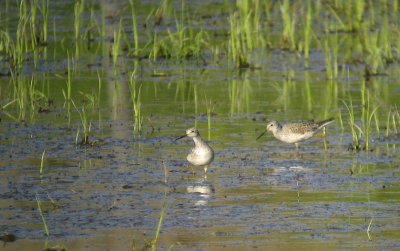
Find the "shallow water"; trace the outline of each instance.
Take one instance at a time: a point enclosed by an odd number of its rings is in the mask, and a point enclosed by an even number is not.
[[[238,71],[223,63],[204,66],[190,60],[184,64],[166,60],[154,62],[143,60],[138,67],[137,85],[140,85],[143,120],[142,133],[134,133],[134,120],[129,81],[134,59],[123,55],[119,58],[117,72],[106,52],[109,44],[105,43],[100,52],[84,51],[74,63],[72,95],[77,108],[63,98],[62,89],[66,90],[66,55],[61,53],[38,68],[28,64],[17,80],[22,85],[27,85],[33,76],[37,84],[36,88],[52,99],[48,112],[38,112],[43,103],[25,109],[22,114],[16,105],[0,111],[0,232],[17,235],[17,241],[4,244],[3,250],[38,250],[52,247],[69,250],[131,250],[133,246],[139,248],[153,240],[164,204],[165,212],[157,245],[158,249],[187,250],[286,250],[295,248],[301,250],[350,250],[399,249],[400,223],[398,205],[400,201],[398,134],[372,136],[372,151],[348,151],[348,145],[353,141],[347,122],[347,111],[341,100],[352,100],[357,118],[362,112],[362,67],[350,66],[350,72],[333,81],[325,79],[323,54],[312,52],[308,68],[294,53],[275,49],[259,56],[262,69]],[[287,121],[316,118],[323,119],[334,115],[336,122],[328,126],[326,138],[315,137],[301,144],[299,150],[268,135],[256,140],[265,127],[265,120]],[[201,168],[195,168],[195,175],[185,159],[193,144],[190,139],[173,142],[191,126],[197,126],[217,154],[205,178]],[[395,105],[400,96],[398,85],[398,65],[394,64],[387,68],[388,75],[375,78],[367,85],[375,100],[383,107]],[[90,147],[76,144],[77,130],[83,131],[78,112],[84,105],[91,124]],[[13,96],[12,77],[4,76],[0,79],[2,106]],[[49,52],[61,43],[62,32],[73,32],[73,25],[59,21],[56,41],[49,44]],[[59,1],[59,6],[51,4],[52,15],[63,20],[62,7],[71,8],[72,4]],[[209,29],[223,29],[224,13],[212,15],[219,21],[210,23]],[[41,208],[51,235],[46,238],[36,198],[41,201]],[[199,4],[199,13],[215,4],[217,14],[223,3]],[[207,127],[207,105],[212,105],[211,130]],[[149,6],[143,4],[139,16],[146,16]],[[106,28],[112,31],[118,26],[109,20]],[[83,94],[89,94],[97,99],[91,104]],[[38,172],[45,149],[43,173]],[[98,73],[103,81],[99,91]],[[163,72],[163,76],[154,75],[154,71]],[[114,3],[116,10],[124,4]],[[340,124],[339,113],[345,124]]]

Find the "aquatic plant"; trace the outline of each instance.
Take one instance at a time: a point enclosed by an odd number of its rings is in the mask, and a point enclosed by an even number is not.
[[[379,117],[377,116],[378,106],[373,107],[370,100],[370,94],[366,88],[365,82],[363,82],[361,86],[361,116],[359,120],[362,125],[356,125],[353,104],[350,97],[349,103],[342,101],[346,107],[348,111],[349,115],[349,123],[352,134],[353,143],[348,148],[354,150],[370,150],[371,146],[370,145],[371,141],[372,129],[373,124],[372,119],[375,118],[375,126],[377,134],[379,134]],[[361,137],[365,138],[364,139],[364,143],[361,142]]]
[[[37,26],[37,0],[33,0],[30,5],[29,21],[30,33],[31,38],[30,36],[31,47],[33,51],[33,56],[35,68],[37,66],[38,60],[38,53],[36,49],[38,46],[39,41],[40,37],[38,33],[39,33]]]
[[[307,109],[310,113],[311,111],[313,106],[312,97],[312,93],[311,82],[310,75],[308,71],[305,71],[304,74],[304,90],[303,88],[306,98],[307,105]]]
[[[84,10],[85,1],[83,0],[76,0],[74,6],[74,24],[75,38],[75,42],[78,43],[79,35],[80,37],[81,21],[81,16]]]
[[[93,143],[89,141],[89,139],[91,128],[91,122],[88,122],[86,111],[84,106],[80,109],[76,106],[74,101],[71,98],[71,102],[78,113],[80,118],[83,131],[83,137],[79,144],[84,145],[93,145]],[[78,130],[77,137],[78,139],[79,132]]]
[[[31,118],[32,120],[36,110],[36,105],[38,101],[42,98],[46,98],[45,95],[36,90],[36,79],[33,75],[29,80],[24,76],[20,76],[11,79],[13,86],[13,100],[17,100],[16,101],[18,112],[18,120],[23,122],[26,118],[27,112],[30,111]]]
[[[120,19],[118,30],[114,30],[114,36],[112,50],[112,54],[114,68],[115,66],[116,68],[121,45],[121,37],[123,32],[122,25],[122,19]]]
[[[42,4],[41,9],[40,8],[43,18],[43,43],[47,43],[48,41],[48,20],[49,0],[42,0]]]
[[[95,38],[97,37],[104,38],[99,41],[104,41],[105,32],[104,27],[104,17],[102,14],[101,19],[102,17],[100,25],[97,20],[97,17],[94,10],[93,5],[91,5],[90,10],[90,18],[87,25],[86,29],[84,31],[82,38],[86,41],[88,50],[89,49],[91,49],[93,45],[93,41],[95,41]]]
[[[69,56],[69,54],[67,51],[67,75],[66,88],[66,92],[63,88],[62,91],[63,95],[65,100],[65,102],[69,102],[71,99],[72,79],[71,81],[72,67],[72,65],[71,60]]]
[[[201,54],[202,50],[207,44],[208,37],[208,33],[202,30],[198,31],[186,28],[184,25],[177,22],[176,25],[176,31],[167,30],[167,34],[165,37],[159,38],[159,33],[156,31],[153,32],[151,36],[150,41],[146,44],[144,49],[149,49],[149,58],[155,61],[161,58],[173,58],[177,60],[182,60],[190,58],[202,59]]]
[[[290,8],[290,4],[289,0],[283,0],[280,6],[280,9],[282,17],[283,22],[282,41],[282,46],[286,48],[287,47],[292,50],[296,49],[295,34],[295,27],[296,19],[291,14],[292,12]]]
[[[241,37],[243,33],[241,32],[239,24],[235,14],[231,14],[229,19],[230,27],[230,37],[229,44],[228,55],[230,55],[235,64],[235,67],[240,68],[244,68],[250,66],[249,61],[246,49],[245,48],[243,41],[244,41]]]
[[[27,51],[28,45],[28,41],[27,36],[29,33],[27,32],[28,16],[26,2],[22,0],[20,3],[19,8],[19,17],[18,26],[16,32],[16,47],[15,45],[16,51],[16,56],[17,56],[15,60],[16,64],[15,65],[18,71],[21,69],[23,60],[23,53]]]
[[[132,241],[132,246],[131,250],[133,251],[142,250],[148,250],[155,251],[157,248],[158,241],[161,230],[162,225],[165,215],[166,206],[167,198],[167,190],[164,190],[163,203],[161,207],[160,217],[159,218],[156,231],[154,237],[151,241],[145,243],[143,247],[141,248],[139,248],[137,247],[134,239]],[[171,250],[173,246],[172,244],[167,250]],[[165,166],[163,162],[164,168],[166,167]],[[164,173],[165,171],[166,169],[164,169]]]
[[[229,15],[229,23],[230,27],[229,31],[228,52],[229,60],[233,61],[236,68],[241,68],[256,67],[250,63],[250,56],[252,51],[256,49],[264,48],[266,43],[262,32],[261,23],[261,9],[259,1],[237,1],[236,5],[237,9]]]
[[[154,12],[153,19],[153,25],[156,26],[160,25],[163,21],[164,20],[169,16],[172,11],[172,5],[173,1],[171,0],[162,0],[164,1],[160,1],[160,5],[158,7]],[[182,8],[181,13],[182,18],[184,14],[184,1],[181,1]]]
[[[186,29],[183,24],[177,24],[177,32],[172,32],[168,29],[168,43],[171,48],[176,48],[176,51],[171,53],[177,60],[186,59],[192,57],[196,59],[201,59],[201,51],[207,43],[208,37],[208,33],[202,30],[198,31],[194,31],[193,29]]]
[[[389,13],[385,12],[383,17],[382,26],[380,30],[379,28],[379,42],[381,49],[381,54],[385,61],[385,63],[392,63],[395,59],[393,53],[393,48],[395,48],[392,37],[392,28],[390,24],[389,23],[389,16],[388,18]]]
[[[143,118],[143,116],[141,112],[141,84],[137,89],[135,75],[135,70],[131,75],[129,80],[130,80],[129,85],[130,91],[130,95],[133,109],[134,127],[134,132],[136,133],[141,132],[142,128]]]
[[[40,175],[44,174],[43,173],[44,162],[45,150],[44,150],[42,154],[41,161],[40,169],[39,172],[40,170]]]
[[[41,207],[41,203],[40,199],[38,195],[38,193],[36,193],[36,198],[38,210],[43,224],[44,231],[47,237],[48,235],[49,237],[49,231],[44,215]]]
[[[371,241],[372,240],[370,235],[371,227],[373,219],[372,217],[369,223],[366,231],[369,241]]]
[[[17,57],[17,50],[15,42],[7,31],[0,30],[0,53],[3,54],[9,63],[9,67],[10,71],[15,71],[17,67],[18,63]]]
[[[166,203],[166,194],[165,196],[164,202],[163,204],[160,215],[158,223],[157,228],[154,239],[153,240],[151,243],[151,250],[154,251],[156,250],[158,240],[161,229],[162,223],[165,215]]]
[[[16,7],[18,8],[18,21],[15,33],[10,33],[6,30],[0,29],[0,52],[5,51],[8,57],[8,60],[10,64],[10,70],[19,73],[23,65],[25,58],[33,54],[33,60],[34,66],[37,66],[40,54],[40,46],[47,38],[48,3],[44,0],[42,0],[42,6],[39,5],[38,0],[34,0],[30,2],[25,0],[20,0]],[[44,24],[41,31],[40,24],[41,19]],[[42,18],[39,17],[39,11],[41,12]]]
[[[81,22],[82,22],[81,18],[82,12],[83,14],[85,4],[84,0],[76,0],[74,6],[74,29],[75,35],[74,39],[75,51],[75,57],[78,58],[80,54],[80,41],[79,41],[81,34]]]
[[[342,101],[346,107],[348,111],[349,118],[348,123],[350,127],[352,135],[352,144],[350,145],[350,149],[354,150],[358,150],[362,148],[360,139],[361,137],[362,131],[360,127],[356,125],[355,120],[354,109],[352,101],[352,99],[350,99],[348,105],[343,99]]]
[[[97,72],[98,80],[98,89],[97,100],[96,98],[97,102],[97,107],[100,107],[101,94],[102,84],[102,80],[99,72]]]
[[[311,0],[307,0],[307,6],[306,21],[304,27],[304,35],[303,33],[304,39],[304,45],[303,54],[305,59],[308,59],[309,57],[310,49],[311,45],[312,19],[313,15],[312,10],[312,5]]]
[[[386,137],[389,137],[393,132],[393,134],[397,134],[399,133],[400,119],[400,114],[397,108],[397,106],[393,106],[395,107],[390,107],[387,117],[386,124]]]
[[[132,27],[133,31],[133,39],[134,43],[133,54],[134,56],[138,56],[139,52],[139,44],[138,29],[137,25],[135,9],[134,0],[129,0],[129,1],[131,8]]]
[[[379,106],[377,106],[373,109],[371,110],[372,107],[371,102],[370,92],[366,89],[366,84],[364,81],[361,86],[361,93],[362,115],[361,117],[362,125],[364,129],[363,131],[365,139],[365,146],[366,150],[370,150],[370,145],[372,129],[372,118],[375,116]],[[377,126],[376,128],[378,135],[379,133],[379,126]],[[379,123],[378,117],[375,117],[377,122]]]
[[[362,25],[365,20],[364,15],[366,15],[365,7],[366,5],[364,0],[360,0],[358,1],[335,1],[335,3],[328,3],[324,5],[326,11],[332,15],[336,20],[336,22],[329,26],[328,30],[331,32],[358,32],[361,28]],[[370,12],[371,20],[374,20],[374,15],[373,8],[369,8]]]
[[[383,68],[384,64],[383,57],[382,58],[380,43],[379,38],[379,34],[375,32],[373,33],[372,33],[368,31],[364,31],[364,39],[363,44],[365,52],[364,52],[366,64],[365,69],[365,76],[368,81],[371,76],[378,74],[380,68]]]

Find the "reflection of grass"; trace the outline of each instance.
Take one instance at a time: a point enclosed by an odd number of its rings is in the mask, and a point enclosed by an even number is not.
[[[325,38],[324,45],[325,62],[326,66],[326,75],[328,79],[338,78],[338,59],[339,49],[338,34],[336,34],[332,37],[328,36]]]
[[[288,71],[285,80],[281,83],[274,83],[270,85],[278,92],[278,94],[275,102],[279,104],[285,112],[288,110],[292,101],[292,98],[291,98],[294,94],[296,90],[296,84],[294,80],[293,79],[294,75],[294,71]]]
[[[307,109],[310,113],[312,110],[313,103],[312,100],[312,90],[310,80],[310,75],[308,71],[305,71],[304,74],[304,82],[305,88],[303,89],[305,93],[307,104]]]
[[[212,113],[214,109],[214,106],[212,104],[212,100],[207,100],[207,97],[205,97],[206,101],[207,116],[208,126],[208,140],[210,140],[211,136],[211,119]]]
[[[249,77],[247,71],[246,74],[242,79],[232,79],[229,83],[228,89],[230,105],[230,115],[232,116],[236,113],[240,114],[241,113],[248,113],[250,108],[250,101],[252,88]]]

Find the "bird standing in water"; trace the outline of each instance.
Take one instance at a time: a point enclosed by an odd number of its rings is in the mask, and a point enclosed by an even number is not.
[[[203,166],[205,174],[207,173],[207,169],[209,164],[213,161],[214,157],[214,152],[213,150],[208,144],[200,135],[199,131],[195,128],[190,128],[186,130],[186,135],[181,136],[175,139],[175,141],[185,137],[189,137],[193,139],[195,146],[187,156],[187,159],[192,165],[197,166]]]
[[[272,121],[267,123],[266,129],[257,139],[263,136],[267,131],[272,133],[275,138],[283,142],[290,143],[294,143],[298,149],[298,144],[299,142],[310,138],[321,129],[334,121],[333,117],[325,120],[317,122],[314,122],[314,120],[306,121],[302,122],[288,123],[282,125],[276,121]]]

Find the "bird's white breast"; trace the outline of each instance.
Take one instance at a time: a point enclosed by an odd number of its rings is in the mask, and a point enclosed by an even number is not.
[[[191,153],[187,155],[187,160],[192,164],[197,166],[208,165],[213,159],[214,155],[212,150],[207,148],[201,147],[202,148],[198,147],[192,149]]]

